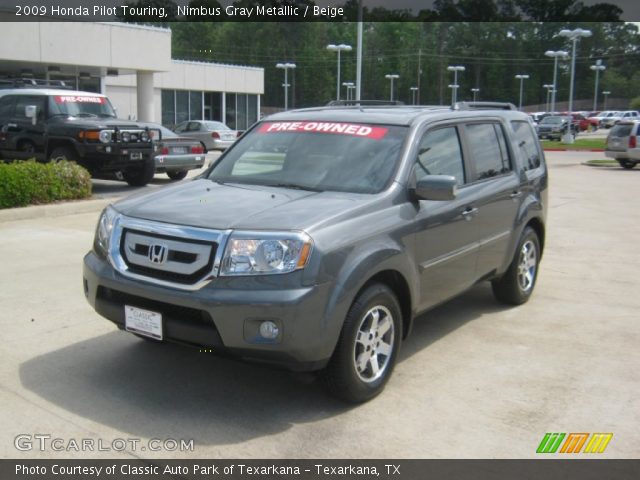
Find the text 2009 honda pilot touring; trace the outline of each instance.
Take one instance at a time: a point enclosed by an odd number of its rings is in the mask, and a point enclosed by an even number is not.
[[[417,315],[482,281],[490,279],[497,300],[518,305],[528,300],[534,288],[544,243],[547,196],[547,173],[542,151],[527,116],[507,104],[458,104],[455,108],[338,106],[284,112],[256,124],[207,172],[195,180],[115,203],[103,212],[98,224],[93,249],[84,259],[84,289],[95,310],[122,328],[141,336],[224,351],[302,371],[319,370],[331,391],[348,401],[363,402],[379,393],[391,375],[403,338]]]

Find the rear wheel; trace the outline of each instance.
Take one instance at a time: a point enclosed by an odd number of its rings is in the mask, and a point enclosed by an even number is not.
[[[349,402],[357,403],[369,400],[381,392],[392,373],[400,346],[402,331],[401,311],[395,294],[384,284],[373,284],[360,293],[352,305],[346,317],[338,343],[329,364],[323,373],[323,377],[329,391],[336,396]]]
[[[530,227],[526,227],[522,235],[512,261],[507,271],[498,279],[492,281],[492,287],[494,295],[498,301],[508,304],[517,305],[525,303],[530,297],[533,291],[537,277],[539,260],[540,260],[540,243],[536,232]]]
[[[184,170],[180,170],[182,171],[167,171],[166,173],[169,178],[173,180],[180,180],[184,179],[187,175],[188,171]]]
[[[621,167],[622,167],[625,169],[631,169],[635,167],[636,164],[637,163],[626,159],[617,159],[617,160]]]
[[[134,170],[130,170],[123,172],[123,176],[125,180],[129,185],[134,186],[144,186],[148,184],[153,178],[155,173],[155,163],[153,158],[149,158],[142,163],[138,168]]]

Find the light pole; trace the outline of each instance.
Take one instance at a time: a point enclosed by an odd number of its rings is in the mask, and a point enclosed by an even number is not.
[[[456,103],[457,99],[457,88],[459,87],[458,82],[457,76],[458,72],[462,72],[466,70],[464,66],[448,66],[446,70],[454,72],[454,83],[448,87],[452,88],[452,106]]]
[[[337,52],[337,95],[336,100],[340,100],[340,85],[341,53],[343,51],[351,51],[352,49],[351,45],[340,44],[338,45],[330,44],[326,46],[327,50]]]
[[[555,109],[557,86],[557,73],[558,59],[561,58],[565,59],[568,57],[568,53],[565,51],[552,51],[550,50],[545,52],[546,56],[554,58],[554,63],[553,86],[554,86],[551,97],[551,106],[550,111],[555,113]]]
[[[290,85],[288,82],[288,69],[296,69],[296,64],[287,62],[285,63],[277,63],[275,68],[284,69],[284,85],[283,83],[284,91],[284,109],[287,110],[288,108],[288,88]]]
[[[602,60],[598,59],[595,65],[590,65],[590,69],[596,72],[595,81],[594,98],[593,111],[597,111],[598,84],[599,82],[599,75],[600,71],[603,71],[607,68],[602,64]]]
[[[394,80],[399,78],[399,74],[389,74],[385,75],[385,78],[390,80],[390,101],[393,101],[394,84]]]
[[[529,75],[527,74],[519,74],[514,77],[519,80],[520,80],[519,103],[519,110],[522,110],[523,92],[523,84],[524,80],[529,79]]]
[[[471,90],[473,94],[473,102],[476,102],[477,100],[477,94],[479,93],[480,89],[478,88],[471,88]]]
[[[542,86],[547,90],[546,95],[546,100],[545,111],[548,112],[550,111],[550,95],[554,88],[554,84],[546,84]]]
[[[607,96],[612,92],[608,91],[603,91],[602,93],[604,97],[604,101],[603,110],[606,110],[607,106]]]
[[[572,43],[571,75],[570,80],[569,104],[568,109],[569,113],[573,112],[573,98],[575,78],[575,69],[576,51],[577,43],[580,38],[592,36],[592,31],[579,28],[572,30],[564,29],[560,31],[558,35],[569,39]],[[567,140],[572,139],[567,143],[573,143],[573,137],[569,132],[566,136]]]
[[[457,84],[449,84],[448,87],[452,89],[452,107],[454,106],[456,101],[457,95],[457,90],[459,87],[459,85]]]
[[[412,93],[412,104],[415,105],[416,103],[416,92],[418,91],[418,87],[412,86],[414,87],[410,87],[410,89]]]
[[[350,96],[351,89],[355,89],[355,84],[352,82],[344,82],[343,81],[342,86],[346,87],[347,91],[346,101],[352,100],[351,95]]]

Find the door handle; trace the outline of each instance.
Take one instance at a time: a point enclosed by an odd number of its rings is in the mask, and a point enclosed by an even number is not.
[[[461,212],[464,218],[468,221],[472,219],[474,215],[478,212],[478,209],[474,207],[469,207],[467,208]]]
[[[522,192],[518,190],[514,191],[510,194],[510,198],[514,198],[512,199],[518,198],[522,196]]]

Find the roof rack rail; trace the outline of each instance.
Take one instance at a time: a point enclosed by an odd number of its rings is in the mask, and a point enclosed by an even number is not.
[[[371,100],[333,100],[328,103],[327,106],[390,106],[405,105],[403,101]]]
[[[53,80],[30,78],[0,78],[0,89],[25,88],[49,88],[54,87],[64,89],[71,89],[72,87],[62,80]]]
[[[452,108],[456,110],[488,109],[511,110],[517,110],[514,104],[506,102],[457,102]]]

